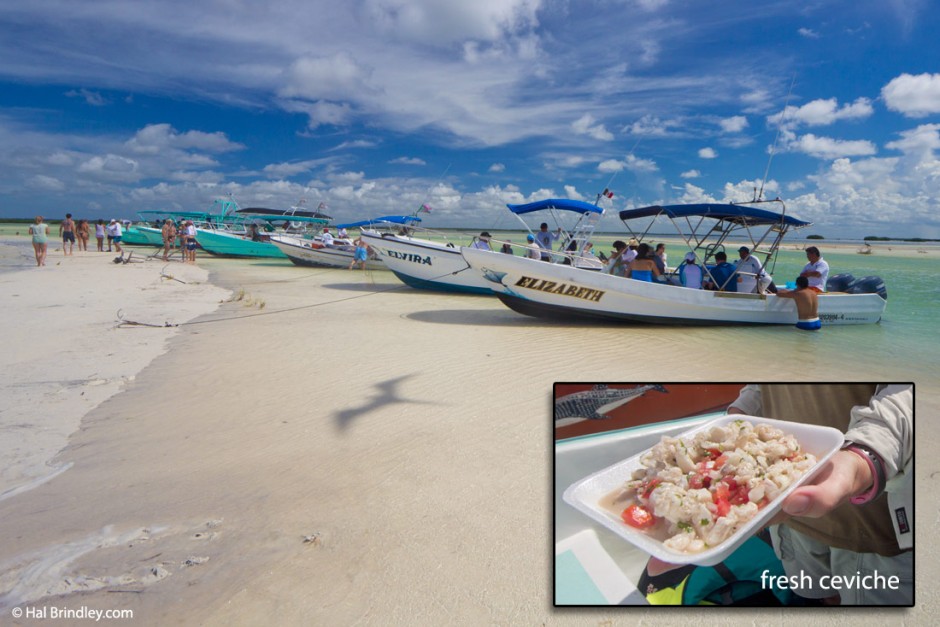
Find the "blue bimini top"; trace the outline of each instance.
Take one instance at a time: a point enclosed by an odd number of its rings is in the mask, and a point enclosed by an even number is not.
[[[663,215],[672,218],[692,217],[698,216],[750,225],[769,225],[782,223],[788,226],[797,227],[809,226],[811,223],[772,211],[743,205],[708,203],[701,204],[675,205],[662,206],[658,205],[634,209],[626,209],[620,212],[619,216],[621,220],[625,220]]]
[[[567,199],[547,199],[524,204],[506,204],[512,213],[519,215],[549,209],[554,209],[572,211],[580,214],[593,213],[601,214],[605,211],[596,205],[582,201]]]
[[[421,219],[414,216],[385,216],[351,223],[339,224],[335,225],[335,228],[356,228],[364,226],[368,226],[385,223],[398,224],[406,225],[421,221]]]

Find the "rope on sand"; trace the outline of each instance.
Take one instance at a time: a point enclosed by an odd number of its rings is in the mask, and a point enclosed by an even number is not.
[[[162,325],[129,320],[125,320],[124,317],[123,309],[119,309],[116,314],[118,321],[117,328],[125,327],[138,326],[156,328],[168,328],[181,326],[178,324],[171,324],[170,322],[166,322]]]
[[[128,320],[124,319],[123,309],[119,309],[117,313],[118,323],[115,328],[141,327],[160,328],[175,328],[194,325],[221,322],[273,315],[320,307],[396,291],[411,289],[409,285],[401,284],[372,292],[316,303],[278,310],[260,312],[252,314],[222,318],[216,318],[204,320],[193,320],[188,322],[178,323],[166,322],[162,325]],[[458,273],[456,272],[449,272],[428,280],[433,280]]]

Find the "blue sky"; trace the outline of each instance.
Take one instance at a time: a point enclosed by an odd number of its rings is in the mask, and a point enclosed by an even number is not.
[[[556,196],[592,200],[607,186],[615,192],[609,210],[658,203],[745,200],[763,183],[764,197],[783,197],[789,213],[815,223],[809,230],[832,238],[880,235],[940,237],[940,52],[935,37],[940,8],[926,0],[713,1],[641,0],[283,0],[272,4],[247,0],[149,1],[35,0],[0,3],[0,217],[61,216],[67,211],[88,218],[132,217],[142,209],[203,209],[231,193],[241,206],[289,207],[304,197],[309,207],[324,203],[340,222],[414,210],[424,202],[433,207],[428,226],[512,227],[505,204]],[[600,227],[614,230],[620,223],[611,211]]]

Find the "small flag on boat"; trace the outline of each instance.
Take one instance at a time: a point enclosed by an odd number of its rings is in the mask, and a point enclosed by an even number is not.
[[[328,208],[325,202],[320,202],[317,208],[319,210]]]
[[[610,199],[614,196],[613,192],[611,191],[607,188],[606,187],[603,193],[604,196]]]
[[[431,208],[430,206],[426,204],[422,204],[418,212],[425,212],[429,213],[431,212]]]

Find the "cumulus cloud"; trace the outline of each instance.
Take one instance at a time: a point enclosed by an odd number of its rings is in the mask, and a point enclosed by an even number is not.
[[[181,134],[168,124],[162,123],[148,125],[136,133],[134,137],[126,142],[126,147],[136,154],[158,154],[168,149],[187,150],[193,149],[213,153],[225,153],[244,149],[243,145],[229,140],[224,132],[209,133],[198,131],[188,131]]]
[[[285,98],[302,98],[312,100],[342,100],[355,97],[364,90],[372,91],[368,84],[371,70],[362,65],[346,52],[339,52],[328,56],[314,57],[306,56],[294,61],[285,73],[283,79],[283,85],[278,94]]]
[[[488,168],[488,172],[493,173],[500,173],[505,171],[505,165],[501,163],[494,163]]]
[[[873,108],[869,99],[862,97],[851,103],[840,107],[836,98],[814,100],[800,107],[788,106],[782,112],[772,115],[767,118],[768,123],[774,126],[783,124],[788,127],[807,126],[826,126],[842,120],[865,119],[873,114]]]
[[[303,160],[305,161],[278,163],[278,164],[267,164],[262,170],[265,175],[272,178],[285,177],[290,177],[313,170],[314,168],[323,163],[323,160]]]
[[[744,116],[734,116],[723,119],[719,121],[720,128],[726,133],[738,133],[744,130],[748,125],[748,119]]]
[[[915,154],[924,157],[932,156],[934,152],[940,148],[940,124],[929,124],[919,126],[914,129],[901,132],[901,138],[886,144],[887,148],[900,151],[907,154]]]
[[[602,141],[610,141],[614,139],[613,134],[608,131],[603,124],[595,124],[595,118],[590,114],[586,113],[577,120],[572,123],[572,128],[576,134],[583,135],[587,135],[595,139]]]
[[[698,152],[698,156],[703,159],[713,159],[717,158],[718,154],[713,148],[709,147],[704,147],[706,148],[701,148]]]
[[[905,73],[893,79],[881,89],[881,94],[888,109],[899,112],[908,117],[922,117],[932,114],[940,113],[940,74],[921,74],[916,76]]]
[[[876,148],[872,142],[865,140],[841,140],[825,137],[819,137],[813,134],[807,134],[788,144],[787,149],[792,152],[799,152],[822,159],[832,159],[850,156],[867,156],[876,154]]]
[[[627,156],[622,160],[611,159],[601,162],[598,166],[598,171],[605,173],[612,173],[622,171],[626,169],[635,172],[655,172],[659,169],[655,162],[651,160],[639,158],[632,154]]]
[[[701,177],[701,171],[694,169],[680,173],[681,178],[689,179],[693,179]]]

